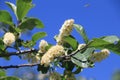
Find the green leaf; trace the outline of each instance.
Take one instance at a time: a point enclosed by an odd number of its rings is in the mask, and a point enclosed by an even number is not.
[[[113,43],[118,42],[120,40],[117,36],[111,35],[113,36],[107,36],[100,38],[108,42]]]
[[[49,66],[47,67],[42,66],[44,65],[38,65],[37,70],[42,72],[44,74],[48,72],[49,68]]]
[[[18,20],[22,20],[26,15],[31,8],[33,7],[32,2],[32,0],[17,0],[17,5],[16,3],[17,9],[17,14]]]
[[[34,18],[28,18],[26,19],[18,26],[22,31],[27,30],[31,30],[36,26],[38,28],[43,28],[44,26],[42,22],[38,19]]]
[[[13,26],[14,25],[12,21],[12,18],[8,12],[4,10],[1,10],[0,13],[0,22],[7,24],[10,24],[8,25]]]
[[[22,42],[22,46],[27,47],[25,48],[30,48],[34,46],[35,44],[35,42],[31,41],[25,41],[27,42]]]
[[[0,69],[0,77],[6,76],[6,72],[4,70]]]
[[[32,37],[32,41],[35,42],[41,38],[45,37],[46,36],[48,35],[44,32],[37,32],[39,33],[35,33]]]
[[[77,67],[75,71],[72,73],[77,74],[79,74],[82,70],[82,68],[81,67]]]
[[[81,25],[75,24],[74,25],[74,29],[75,27],[76,31],[80,33],[80,34],[83,38],[86,44],[87,43],[88,43],[89,40],[84,29]]]
[[[73,63],[79,66],[79,67],[86,68],[91,66],[91,63],[88,62],[88,58],[90,57],[94,50],[94,48],[90,48],[86,49],[86,51],[82,53],[80,52],[79,52],[74,55],[73,55],[71,59]]]
[[[22,80],[16,77],[10,76],[9,76],[7,77],[1,77],[0,80]]]
[[[61,67],[65,68],[67,70],[72,71],[73,70],[75,65],[74,64],[73,62],[69,61],[63,61]]]
[[[6,2],[6,3],[12,10],[16,16],[17,18],[16,9],[16,5],[10,2]]]
[[[64,38],[64,42],[68,43],[74,50],[76,50],[78,46],[78,43],[74,37],[70,36],[65,36]]]
[[[2,39],[0,37],[0,51],[3,51],[5,48],[4,44]]]
[[[93,39],[88,47],[94,47],[100,49],[102,49],[106,48],[114,52],[115,52],[115,53],[120,55],[120,48],[119,50],[120,44],[120,39],[119,41],[117,40],[118,39],[114,40],[119,42],[116,43],[113,41],[106,40],[105,41],[103,37],[103,39],[99,38],[94,38],[96,39]],[[112,43],[111,44],[111,42],[112,42]]]

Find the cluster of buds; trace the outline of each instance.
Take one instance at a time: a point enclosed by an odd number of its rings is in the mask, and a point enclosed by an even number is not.
[[[15,35],[13,33],[9,32],[5,33],[5,34],[3,38],[3,41],[6,46],[10,46],[11,44],[15,42]]]
[[[46,52],[46,48],[48,45],[47,41],[43,40],[41,40],[39,44],[39,51],[37,52],[41,53],[45,53]]]
[[[97,52],[93,53],[90,60],[94,62],[100,62],[106,58],[107,58],[110,53],[111,52],[107,49],[103,49],[103,50],[100,51],[102,52]]]
[[[60,74],[56,72],[52,72],[51,74],[50,72],[50,76],[49,80],[61,80],[61,75]]]
[[[45,67],[49,66],[50,62],[52,62],[56,56],[57,57],[58,57],[64,54],[64,50],[63,46],[59,45],[54,45],[56,46],[53,46],[42,56],[41,61],[41,65],[44,65]]]
[[[60,32],[57,38],[57,42],[60,46],[63,42],[63,38],[66,36],[69,36],[73,28],[74,20],[72,19],[68,19],[70,20],[66,20],[59,31],[60,31]]]

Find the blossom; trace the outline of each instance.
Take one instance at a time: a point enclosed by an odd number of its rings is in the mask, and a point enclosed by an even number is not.
[[[106,58],[107,58],[110,53],[111,52],[107,49],[103,49],[103,50],[100,51],[102,52],[96,52],[92,54],[91,60],[94,62],[100,62]]]
[[[43,40],[41,40],[39,44],[39,52],[41,53],[45,53],[46,52],[46,48],[48,45],[47,41]]]
[[[41,65],[45,64],[44,65],[44,66],[48,66],[50,63],[51,62],[53,61],[55,57],[58,57],[64,54],[64,50],[63,46],[59,45],[54,45],[56,46],[53,46],[42,56],[41,61]]]
[[[73,28],[74,20],[75,19],[70,19],[66,20],[59,31],[60,31],[60,32],[57,38],[57,42],[60,46],[62,44],[63,40],[63,39],[65,36],[69,36]]]
[[[3,41],[5,45],[9,46],[13,43],[15,42],[15,35],[13,33],[9,32],[5,33],[5,34],[3,38]]]

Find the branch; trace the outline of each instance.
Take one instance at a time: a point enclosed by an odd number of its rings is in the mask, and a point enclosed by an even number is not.
[[[36,63],[32,64],[27,64],[15,65],[4,66],[0,66],[0,69],[3,69],[14,68],[27,67],[31,67],[39,65],[41,63]]]
[[[71,54],[60,56],[61,58],[70,57],[71,57],[79,52],[81,52],[81,55],[83,51],[87,49],[85,48],[87,48],[89,44],[86,45],[86,46],[73,52]]]
[[[0,57],[9,57],[15,55],[17,56],[18,55],[30,53],[34,52],[38,52],[38,50],[34,49],[30,49],[28,50],[27,50],[15,52],[4,53],[0,54]]]

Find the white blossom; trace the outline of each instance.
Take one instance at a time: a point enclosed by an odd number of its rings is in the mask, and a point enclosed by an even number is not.
[[[39,52],[41,53],[45,53],[46,52],[46,48],[48,45],[47,41],[43,40],[41,40],[39,44]]]
[[[110,53],[111,52],[107,49],[103,49],[103,50],[100,51],[102,52],[96,52],[92,54],[91,59],[93,62],[100,62],[106,58],[107,58]]]
[[[59,45],[54,45],[56,46],[53,46],[42,56],[41,61],[41,65],[45,64],[44,65],[44,66],[48,66],[50,63],[51,62],[53,61],[55,57],[58,57],[64,54],[64,50],[63,46]]]
[[[65,36],[69,36],[73,28],[74,20],[75,19],[70,19],[66,20],[59,31],[60,31],[60,32],[57,38],[57,42],[60,46],[62,44],[63,40],[63,39]]]
[[[3,38],[3,41],[5,45],[9,46],[13,43],[15,42],[15,35],[13,33],[9,32],[5,33],[5,34]]]

